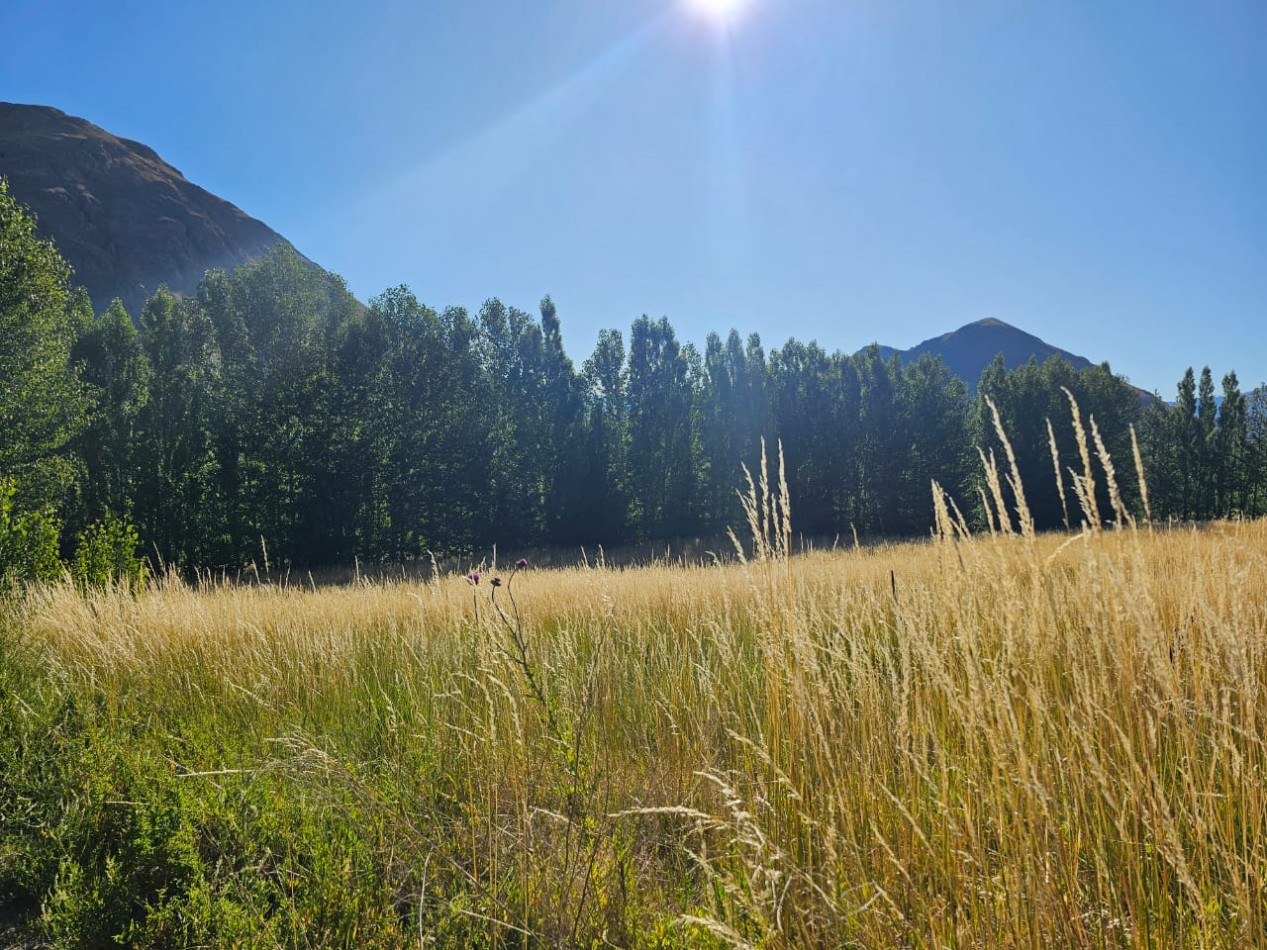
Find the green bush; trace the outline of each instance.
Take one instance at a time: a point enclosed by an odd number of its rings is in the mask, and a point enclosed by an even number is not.
[[[0,612],[0,916],[0,945],[98,948],[241,947],[310,946],[388,948],[417,942],[416,924],[402,895],[384,843],[387,833],[374,816],[359,812],[354,794],[313,783],[300,774],[263,767],[199,777],[182,777],[176,756],[207,766],[222,754],[237,763],[237,754],[208,740],[186,722],[172,726],[182,737],[140,734],[112,714],[101,693],[77,691],[59,672],[52,655],[10,630]]]
[[[59,558],[58,542],[61,530],[60,522],[49,508],[20,514],[13,503],[16,489],[12,481],[2,480],[0,484],[0,578],[14,579],[24,581],[56,579],[63,574],[63,566]]]
[[[44,651],[18,637],[9,624],[4,605],[0,604],[0,885],[0,946],[7,946],[4,926],[18,926],[38,916],[42,901],[56,879],[62,846],[61,825],[70,803],[77,798],[83,756],[88,748],[81,713],[63,684],[47,673],[49,658]]]
[[[144,561],[136,556],[139,538],[134,526],[108,512],[104,519],[91,525],[80,534],[71,567],[72,576],[85,587],[105,587],[117,584],[134,588],[143,583],[147,573]]]

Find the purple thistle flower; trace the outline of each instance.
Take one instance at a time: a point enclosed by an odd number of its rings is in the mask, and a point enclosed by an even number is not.
[[[466,575],[466,579],[473,584],[478,585],[481,577],[480,572],[474,571]]]
[[[523,569],[528,567],[529,563],[526,558],[520,558],[516,563],[516,569]]]
[[[490,581],[490,585],[495,588],[502,586],[502,581],[500,577],[493,577]]]

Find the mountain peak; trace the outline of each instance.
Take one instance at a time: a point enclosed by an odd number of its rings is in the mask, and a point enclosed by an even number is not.
[[[969,323],[957,329],[925,341],[907,350],[895,351],[887,347],[880,348],[885,355],[896,351],[904,363],[914,362],[925,354],[940,357],[951,372],[965,380],[971,389],[975,388],[982,372],[998,355],[1002,355],[1006,367],[1013,370],[1033,358],[1043,362],[1055,355],[1080,370],[1094,365],[1090,360],[1048,343],[1040,338],[1000,319],[991,317]]]
[[[35,212],[39,233],[53,240],[74,271],[74,281],[85,287],[98,311],[118,296],[135,317],[146,299],[163,283],[179,294],[192,294],[208,268],[231,269],[260,258],[285,238],[230,203],[193,184],[148,145],[114,135],[90,122],[49,106],[0,102],[0,176],[7,177],[11,196]]]

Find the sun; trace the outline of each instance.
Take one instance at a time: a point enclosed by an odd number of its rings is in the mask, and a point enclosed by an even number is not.
[[[718,22],[729,22],[739,15],[748,4],[748,0],[689,0],[689,5],[703,16]]]

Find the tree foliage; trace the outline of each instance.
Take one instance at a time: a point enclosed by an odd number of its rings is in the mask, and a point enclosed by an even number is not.
[[[7,182],[0,178],[0,474],[13,482],[17,503],[32,510],[67,501],[79,474],[66,446],[83,430],[90,401],[71,365],[70,354],[86,299],[70,292],[70,271],[52,244],[35,234],[35,222],[8,193]]]
[[[758,336],[709,334],[701,351],[679,340],[667,318],[638,317],[627,334],[605,329],[579,370],[565,350],[560,313],[548,296],[534,315],[489,298],[477,313],[427,308],[406,286],[391,288],[362,307],[339,279],[315,268],[286,246],[235,272],[211,271],[190,299],[160,289],[133,320],[118,302],[94,316],[57,253],[0,186],[0,569],[25,577],[56,576],[65,564],[94,583],[133,577],[138,546],[159,566],[238,568],[255,561],[307,566],[365,559],[397,561],[486,551],[494,545],[605,545],[719,534],[744,518],[737,494],[760,457],[761,439],[781,441],[798,532],[812,538],[923,534],[931,525],[933,480],[962,500],[977,497],[979,458],[1005,455],[987,399],[1000,414],[1037,528],[1078,527],[1081,516],[1072,488],[1090,465],[1100,513],[1114,510],[1103,473],[1113,465],[1127,510],[1143,515],[1143,493],[1133,464],[1135,428],[1147,471],[1153,516],[1186,519],[1262,514],[1267,508],[1267,399],[1262,388],[1244,394],[1234,372],[1223,376],[1219,400],[1211,370],[1185,373],[1174,405],[1142,395],[1104,365],[1078,371],[1058,359],[1007,369],[1000,357],[982,373],[975,394],[934,357],[907,364],[875,347],[850,355],[791,339],[768,351]],[[1072,396],[1088,437],[1088,461],[1075,437]]]

